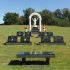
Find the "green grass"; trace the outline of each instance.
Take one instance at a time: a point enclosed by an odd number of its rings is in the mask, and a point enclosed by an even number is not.
[[[6,41],[8,36],[11,35],[16,35],[16,32],[19,31],[24,31],[24,28],[27,26],[16,25],[12,25],[10,26],[0,26],[0,70],[70,70],[70,28],[68,27],[62,27],[52,26],[48,26],[46,27],[47,31],[51,31],[55,34],[53,35],[60,35],[64,36],[64,39],[66,43],[66,45],[60,45],[62,46],[58,45],[44,45],[42,46],[36,45],[33,43],[39,42],[39,39],[35,38],[35,34],[31,39],[32,43],[33,41],[32,46],[17,45],[4,45],[4,44]],[[8,65],[11,60],[22,60],[17,58],[16,57],[16,53],[19,52],[25,52],[25,51],[29,52],[34,51],[44,51],[42,52],[47,51],[54,51],[55,53],[55,58],[51,58],[50,61],[50,65],[21,65],[23,66],[17,65]]]

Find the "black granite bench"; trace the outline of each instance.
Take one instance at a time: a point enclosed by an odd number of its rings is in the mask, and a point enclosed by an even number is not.
[[[52,52],[20,52],[22,53],[17,53],[16,57],[18,58],[22,58],[22,62],[25,62],[26,60],[26,58],[46,58],[46,63],[48,63],[49,65],[50,58],[55,57],[55,54]]]

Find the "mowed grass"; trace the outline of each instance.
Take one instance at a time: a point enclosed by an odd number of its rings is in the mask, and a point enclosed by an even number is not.
[[[43,46],[37,45],[34,43],[39,42],[40,39],[35,37],[37,36],[35,35],[33,35],[32,39],[31,37],[31,42],[33,42],[31,46],[27,45],[23,46],[25,45],[4,45],[5,41],[6,42],[9,35],[16,35],[16,32],[19,31],[25,31],[25,27],[27,26],[19,25],[13,25],[9,26],[0,26],[0,70],[70,70],[70,28],[68,27],[64,27],[50,26],[46,26],[46,30],[48,31],[52,31],[56,37],[56,35],[64,36],[64,39],[66,43],[66,45],[41,45]],[[42,52],[47,51],[53,51],[55,54],[55,58],[51,58],[50,60],[50,64],[48,65],[9,65],[10,61],[13,60],[22,60],[17,58],[16,57],[16,53],[19,52],[30,52],[32,51],[38,51]]]

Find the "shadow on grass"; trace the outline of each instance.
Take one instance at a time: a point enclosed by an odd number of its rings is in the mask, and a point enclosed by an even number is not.
[[[12,60],[14,61],[9,61],[11,62],[7,65],[48,65],[50,64],[44,61],[24,61],[24,62],[16,60]]]

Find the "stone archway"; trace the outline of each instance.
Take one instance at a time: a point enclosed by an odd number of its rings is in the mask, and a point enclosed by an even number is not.
[[[31,25],[31,20],[32,16],[36,15],[37,17],[38,15],[39,21],[39,30],[41,33],[41,24],[42,18],[40,14],[35,12],[33,13],[29,16],[29,20],[30,32],[32,28]]]

